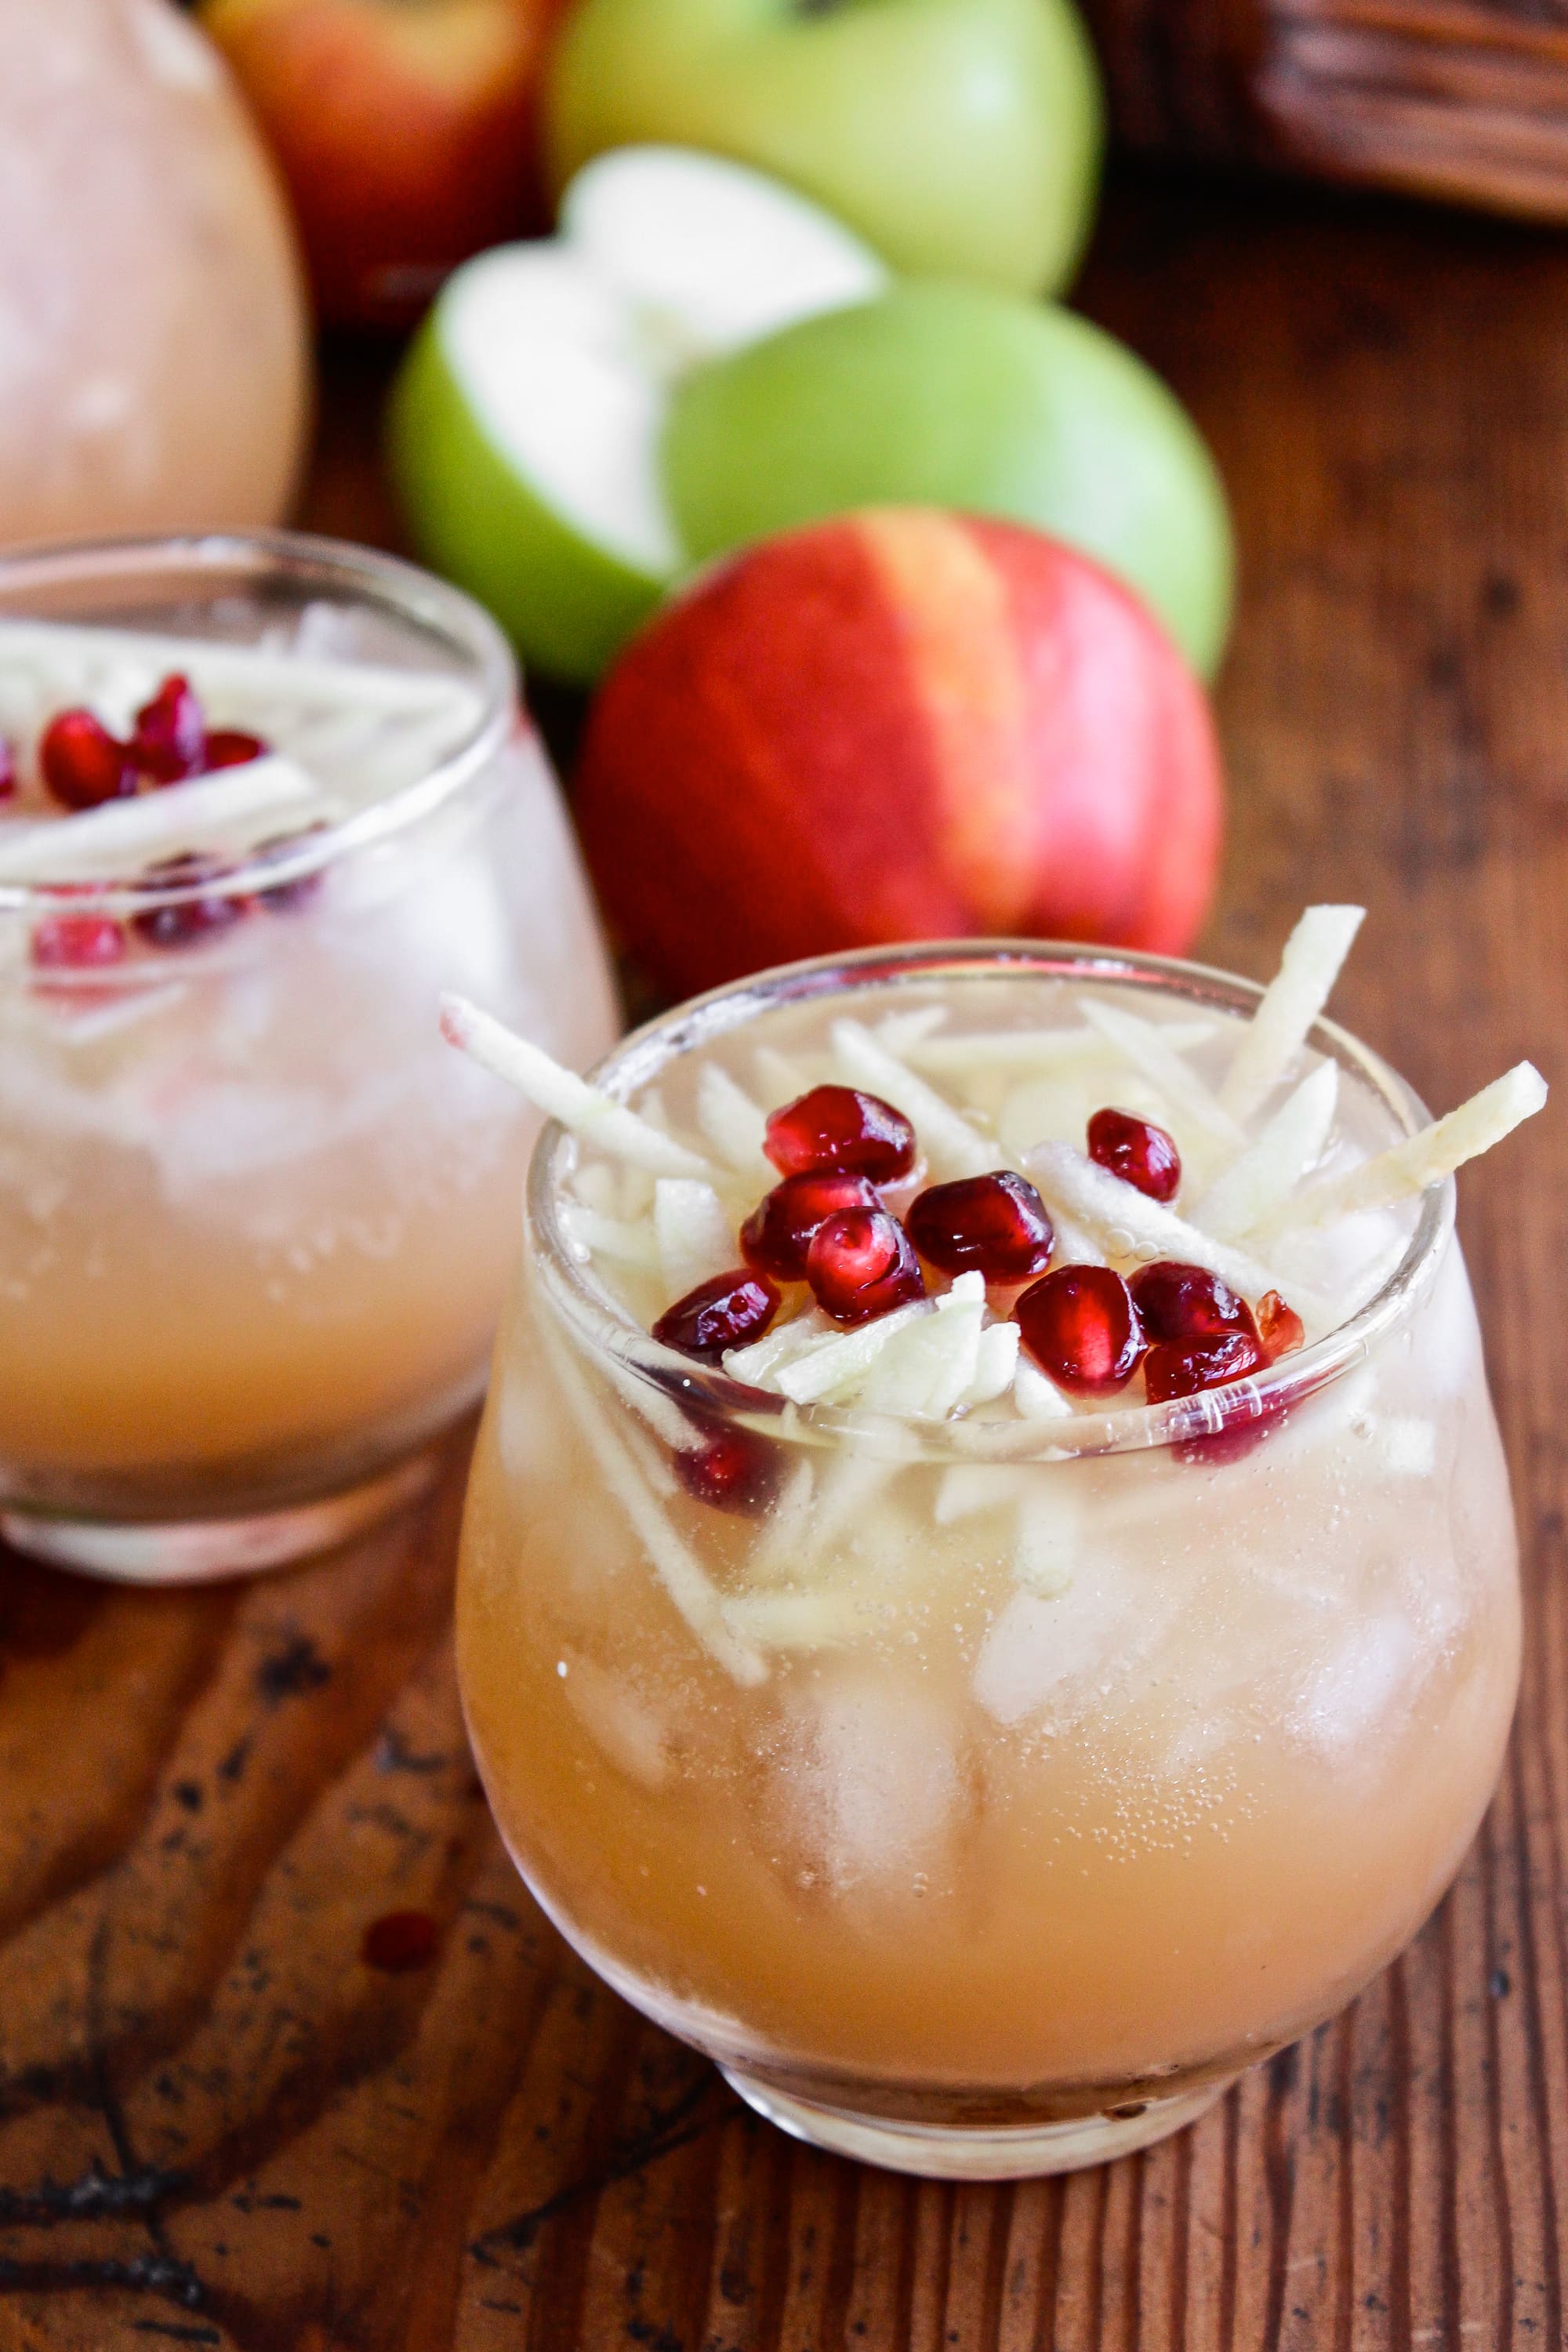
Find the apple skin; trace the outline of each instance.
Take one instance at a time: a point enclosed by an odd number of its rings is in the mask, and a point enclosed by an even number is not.
[[[665,486],[678,528],[691,556],[707,558],[771,533],[874,503],[930,503],[1027,522],[1093,557],[1142,593],[1201,673],[1213,675],[1227,635],[1233,592],[1233,546],[1225,492],[1211,456],[1185,412],[1152,372],[1116,340],[1071,312],[975,288],[931,281],[902,283],[872,301],[801,322],[696,372],[676,391],[662,443]]]
[[[492,447],[456,383],[440,345],[438,309],[417,330],[395,384],[386,416],[386,458],[405,519],[422,561],[483,603],[512,638],[523,660],[570,684],[592,685],[626,638],[658,604],[665,583],[619,561],[565,526]]]
[[[1215,885],[1223,820],[1222,771],[1205,693],[1141,602],[1094,564],[1030,529],[932,510],[879,509],[760,544],[700,578],[644,627],[611,671],[590,714],[575,793],[580,830],[597,889],[625,942],[661,990],[689,994],[773,963],[868,945],[973,934],[1051,936],[1181,953],[1198,930]]]
[[[858,232],[898,269],[975,279],[1026,293],[1059,289],[1072,274],[1092,217],[1102,139],[1102,103],[1095,60],[1071,0],[833,0],[810,9],[793,0],[581,0],[557,44],[547,76],[544,115],[546,166],[557,190],[595,152],[649,140],[708,149],[758,166],[815,198]]]
[[[333,323],[396,328],[416,318],[448,271],[470,253],[546,221],[538,117],[545,52],[565,0],[204,0],[199,21],[225,54],[268,134],[295,205],[320,315]]]

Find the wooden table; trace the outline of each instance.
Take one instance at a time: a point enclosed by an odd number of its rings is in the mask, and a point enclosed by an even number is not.
[[[447,1642],[449,1564],[461,1464],[422,1515],[342,1561],[193,1597],[110,1592],[5,1561],[0,1582],[0,2348],[193,2346],[251,2352],[642,2347],[660,2352],[1211,2352],[1211,2347],[1541,2347],[1563,2342],[1568,2198],[1568,1613],[1561,1577],[1568,1362],[1568,1128],[1551,1115],[1467,1181],[1463,1215],[1516,1482],[1531,1609],[1520,1726],[1495,1807],[1455,1891],[1416,1947],[1343,2018],[1252,2077],[1202,2126],[1140,2158],[1067,2180],[963,2190],[883,2177],[802,2149],[745,2116],[706,2065],[637,2020],[561,1948],[502,1858],[465,1752]],[[1340,998],[1344,1016],[1445,1105],[1525,1051],[1568,1077],[1568,247],[1531,232],[1247,189],[1194,194],[1152,183],[1116,194],[1084,298],[1181,387],[1217,447],[1239,514],[1247,594],[1221,701],[1234,787],[1227,882],[1206,946],[1217,960],[1261,973],[1304,899],[1364,898],[1373,915]],[[349,353],[334,362],[310,520],[369,537],[387,530],[368,443],[378,369]],[[411,1911],[436,1923],[435,1951],[375,1923]]]

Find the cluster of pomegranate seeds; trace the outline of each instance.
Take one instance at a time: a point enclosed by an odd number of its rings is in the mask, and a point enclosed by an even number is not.
[[[725,1352],[763,1336],[780,1304],[778,1291],[766,1276],[741,1268],[707,1280],[675,1303],[652,1327],[652,1336],[660,1342],[710,1364],[718,1365]]]
[[[1088,1126],[1088,1154],[1096,1163],[1155,1201],[1165,1204],[1174,1198],[1181,1181],[1181,1159],[1173,1139],[1166,1130],[1152,1123],[1110,1107],[1094,1113]]]
[[[38,771],[52,798],[74,814],[265,757],[269,747],[259,736],[238,729],[207,729],[202,703],[185,677],[172,672],[136,713],[132,735],[119,740],[85,707],[60,711],[47,724],[38,741]],[[31,961],[39,971],[88,970],[119,962],[127,951],[131,934],[157,950],[179,950],[230,928],[256,907],[280,913],[303,906],[321,885],[319,873],[298,876],[244,898],[199,885],[218,882],[226,870],[217,860],[188,852],[155,864],[137,878],[149,888],[192,887],[192,897],[132,915],[126,925],[107,915],[67,914],[40,920],[31,937]],[[11,746],[0,738],[0,800],[16,789],[16,768]],[[320,825],[260,845],[261,853],[287,854]]]
[[[833,1171],[859,1173],[876,1183],[889,1183],[908,1173],[915,1162],[916,1146],[913,1127],[894,1107],[880,1098],[847,1087],[823,1084],[774,1112],[767,1120],[764,1149],[769,1159],[784,1176]]]
[[[1272,1290],[1256,1309],[1205,1266],[1163,1259],[1141,1265],[1128,1280],[1106,1265],[1068,1264],[1048,1271],[1056,1235],[1037,1188],[1008,1169],[928,1187],[914,1199],[904,1223],[886,1207],[878,1188],[908,1174],[918,1157],[913,1127],[890,1103],[852,1088],[822,1084],[768,1118],[765,1151],[783,1177],[743,1222],[739,1238],[747,1266],[711,1278],[678,1301],[653,1326],[654,1338],[710,1365],[767,1331],[781,1303],[777,1282],[806,1282],[817,1305],[837,1323],[860,1326],[928,1295],[921,1261],[950,1277],[978,1272],[988,1285],[1026,1285],[1013,1309],[1026,1350],[1064,1391],[1089,1398],[1110,1397],[1143,1369],[1148,1402],[1160,1404],[1247,1378],[1305,1341],[1301,1318]],[[772,1451],[751,1432],[718,1427],[675,1460],[686,1491],[721,1508],[755,1509],[773,1489]],[[1089,1122],[1089,1152],[1099,1164],[1162,1202],[1175,1195],[1182,1171],[1176,1145],[1162,1128],[1107,1107]],[[1224,1435],[1192,1441],[1209,1458]]]
[[[170,673],[137,713],[132,736],[123,740],[111,734],[89,709],[76,707],[57,714],[43,730],[38,748],[39,770],[50,794],[66,808],[78,813],[150,787],[163,787],[261,757],[267,748],[261,739],[241,730],[207,730],[201,702],[184,676]]]
[[[164,950],[183,949],[240,920],[247,910],[244,901],[216,890],[162,904],[131,917],[132,929],[148,945]],[[147,869],[144,878],[149,885],[165,888],[188,887],[220,878],[224,869],[220,862],[194,853],[184,853],[161,861]]]
[[[729,1426],[714,1429],[697,1447],[678,1451],[674,1457],[675,1471],[683,1487],[695,1499],[721,1509],[750,1512],[760,1508],[771,1496],[776,1479],[775,1455],[768,1442],[749,1430]]]
[[[950,1276],[978,1270],[988,1283],[1009,1284],[1026,1280],[1047,1268],[1054,1245],[1054,1230],[1037,1189],[1012,1171],[1003,1171],[931,1187],[918,1196],[908,1212],[908,1231],[921,1257]]]
[[[834,1320],[858,1325],[925,1297],[925,1280],[908,1234],[900,1222],[884,1208],[857,1208],[838,1211],[826,1220],[814,1235],[807,1253],[806,1276],[816,1301]]]
[[[755,1270],[782,1280],[806,1280],[808,1247],[826,1218],[840,1211],[854,1208],[877,1209],[882,1204],[868,1178],[848,1171],[789,1176],[769,1192],[740,1228],[741,1248],[747,1264]]]
[[[1137,1369],[1146,1345],[1129,1286],[1120,1275],[1106,1265],[1067,1265],[1049,1274],[1021,1295],[1015,1310],[1025,1346],[1059,1387],[1076,1394],[1106,1395],[1123,1388]]]

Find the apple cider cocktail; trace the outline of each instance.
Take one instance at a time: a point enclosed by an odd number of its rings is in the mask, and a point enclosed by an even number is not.
[[[294,1555],[365,1523],[420,1481],[420,1450],[482,1391],[500,1278],[515,1252],[526,1158],[539,1118],[440,1045],[433,1007],[444,984],[478,989],[568,1063],[594,1060],[616,1034],[612,984],[552,774],[524,719],[506,646],[478,607],[405,566],[318,541],[266,537],[69,550],[0,565],[0,1512],[11,1542],[110,1575],[205,1576]]]
[[[1195,2115],[1237,2072],[1336,2010],[1413,1935],[1453,1874],[1491,1791],[1516,1694],[1520,1630],[1510,1501],[1453,1213],[1452,1170],[1537,1107],[1545,1090],[1527,1064],[1433,1128],[1395,1076],[1319,1015],[1357,910],[1312,909],[1269,991],[1156,959],[1020,944],[898,950],[784,970],[696,1002],[628,1040],[587,1085],[556,1071],[466,1003],[447,1005],[448,1033],[556,1116],[533,1160],[528,1245],[500,1338],[468,1508],[459,1584],[459,1665],[475,1750],[504,1837],[542,1904],[610,1983],[715,2059],[752,2105],[816,2142],[915,2171],[973,2176],[1059,2169],[1148,2142]]]

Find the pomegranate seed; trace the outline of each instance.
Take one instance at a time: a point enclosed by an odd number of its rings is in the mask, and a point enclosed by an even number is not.
[[[1015,1310],[1026,1346],[1058,1385],[1079,1394],[1108,1394],[1122,1388],[1137,1368],[1145,1345],[1131,1292],[1120,1275],[1109,1267],[1069,1264],[1047,1275],[1020,1297]]]
[[[161,784],[170,784],[202,772],[205,764],[206,737],[202,707],[185,677],[172,673],[163,679],[152,699],[139,709],[128,753],[139,770]]]
[[[361,1958],[364,1965],[393,1975],[421,1969],[434,1962],[439,1948],[440,1933],[437,1920],[424,1910],[405,1910],[385,1914],[367,1925],[361,1941]]]
[[[1256,1337],[1247,1331],[1231,1330],[1216,1338],[1163,1340],[1150,1348],[1144,1362],[1147,1396],[1151,1403],[1162,1403],[1215,1388],[1246,1377],[1264,1368],[1268,1360]]]
[[[122,924],[106,915],[83,912],[44,917],[33,929],[30,944],[31,961],[36,968],[47,971],[103,969],[119,963],[125,956],[128,942]]]
[[[1054,1231],[1037,1189],[1010,1170],[934,1186],[918,1195],[906,1218],[910,1236],[921,1257],[953,1276],[970,1269],[978,1270],[988,1282],[1020,1282],[1047,1270],[1054,1244]]]
[[[91,711],[85,709],[71,709],[58,714],[45,730],[39,744],[38,758],[43,779],[54,797],[66,807],[79,812],[135,793],[138,787],[137,772],[125,745],[109,732]]]
[[[907,1173],[915,1160],[915,1133],[910,1122],[892,1106],[879,1097],[842,1086],[822,1085],[772,1114],[767,1122],[764,1150],[775,1167],[785,1176],[832,1171],[854,1171],[881,1184]]]
[[[1141,1267],[1131,1279],[1131,1289],[1145,1334],[1152,1341],[1205,1340],[1220,1338],[1234,1330],[1256,1337],[1252,1315],[1245,1301],[1216,1276],[1198,1265],[1176,1261],[1157,1261]]]
[[[757,1510],[769,1500],[776,1484],[773,1447],[750,1430],[728,1427],[717,1429],[696,1448],[679,1451],[674,1457],[675,1471],[684,1489],[695,1499],[718,1508],[740,1512]]]
[[[851,1208],[877,1209],[881,1203],[868,1178],[847,1171],[787,1177],[764,1197],[741,1228],[741,1245],[748,1265],[782,1280],[805,1280],[809,1243],[829,1215]]]
[[[0,736],[0,801],[11,798],[16,793],[19,779],[14,747],[7,739]]]
[[[652,1325],[652,1336],[660,1342],[708,1363],[718,1364],[725,1351],[762,1337],[771,1323],[779,1305],[779,1292],[765,1276],[740,1268],[707,1280],[678,1301]]]
[[[858,1324],[924,1297],[926,1283],[904,1225],[885,1209],[853,1208],[834,1213],[818,1227],[808,1248],[806,1272],[814,1296],[827,1314],[839,1322]]]
[[[1258,1338],[1270,1361],[1301,1348],[1305,1341],[1304,1323],[1299,1314],[1288,1305],[1277,1290],[1270,1289],[1259,1299],[1256,1317]]]
[[[205,739],[203,766],[205,772],[214,772],[226,768],[247,763],[266,755],[268,748],[262,739],[245,731],[237,730],[216,730],[207,733]]]
[[[323,870],[318,869],[300,874],[284,882],[259,889],[254,895],[254,903],[276,913],[294,912],[316,898],[325,880]],[[310,835],[327,830],[325,822],[320,820],[292,835],[272,836],[258,845],[255,854],[259,862],[293,854]]]
[[[1181,1158],[1173,1137],[1159,1126],[1108,1107],[1094,1113],[1088,1126],[1089,1156],[1100,1166],[1159,1202],[1168,1202],[1177,1192],[1181,1176]]]
[[[150,945],[167,951],[184,949],[239,921],[246,911],[244,902],[233,896],[216,892],[163,904],[132,917],[132,929]],[[226,870],[218,861],[193,853],[185,853],[159,862],[146,870],[141,880],[149,887],[168,887],[195,884],[219,877]]]

